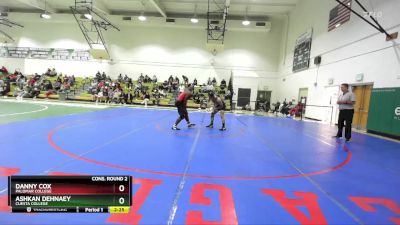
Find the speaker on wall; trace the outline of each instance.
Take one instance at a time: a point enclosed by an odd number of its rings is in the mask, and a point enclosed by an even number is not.
[[[321,63],[322,57],[320,56],[318,56],[314,58],[314,64],[316,65],[320,65]]]

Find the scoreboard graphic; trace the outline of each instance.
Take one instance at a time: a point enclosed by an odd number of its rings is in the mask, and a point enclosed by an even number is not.
[[[67,213],[128,213],[129,209],[132,204],[131,189],[131,176],[10,176],[8,184],[8,203],[14,213]]]

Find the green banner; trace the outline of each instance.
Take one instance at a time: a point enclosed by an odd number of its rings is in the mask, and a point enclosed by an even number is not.
[[[367,128],[369,131],[373,131],[386,134],[400,137],[400,88],[380,88],[376,89],[373,89],[372,92],[369,111]]]

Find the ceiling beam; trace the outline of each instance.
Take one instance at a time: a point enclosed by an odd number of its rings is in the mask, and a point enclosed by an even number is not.
[[[57,13],[57,10],[55,9],[48,3],[44,0],[16,0],[16,1],[26,5],[29,6],[39,9],[44,11],[45,10],[50,13]]]
[[[119,10],[121,11],[114,11],[109,15],[118,16],[139,16],[141,15],[141,11],[123,11]],[[169,13],[167,18],[185,19],[189,19],[193,17],[193,13]],[[263,14],[259,15],[250,15],[248,16],[248,20],[253,21],[269,21],[270,19],[271,18],[267,15]],[[243,15],[236,15],[230,14],[227,16],[227,20],[243,20]],[[149,12],[145,14],[148,17],[161,18],[162,16],[157,12]],[[207,14],[197,14],[198,19],[207,19]],[[217,17],[211,16],[211,19],[219,20],[220,18],[221,17]]]
[[[224,20],[225,18],[228,14],[229,9],[230,5],[230,0],[226,0],[225,3],[225,7],[224,14],[225,12],[224,16]]]
[[[229,8],[231,0],[226,0],[225,5],[228,9]]]
[[[97,0],[95,0],[93,3],[93,8],[97,11],[102,13],[106,15],[110,15],[111,13],[110,9],[109,9],[102,3]]]
[[[153,5],[158,11],[162,16],[166,18],[167,16],[167,14],[163,6],[162,5],[159,0],[150,0],[150,1]]]

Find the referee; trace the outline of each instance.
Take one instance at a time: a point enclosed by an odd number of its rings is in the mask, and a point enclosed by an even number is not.
[[[349,91],[349,86],[347,83],[343,83],[342,85],[341,83],[341,91],[344,93],[339,96],[337,103],[339,105],[339,109],[340,113],[339,112],[338,127],[338,132],[336,136],[334,137],[339,138],[343,137],[342,136],[343,131],[344,123],[346,123],[345,128],[345,136],[346,142],[350,141],[351,137],[352,122],[354,113],[355,95]]]

